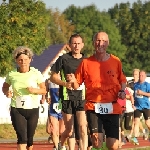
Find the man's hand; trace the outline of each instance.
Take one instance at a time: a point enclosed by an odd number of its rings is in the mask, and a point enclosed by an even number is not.
[[[126,95],[124,91],[119,91],[118,94],[118,98],[124,100],[126,97]]]
[[[46,98],[46,102],[49,104],[51,104],[51,99],[50,98]]]
[[[136,92],[137,95],[143,95],[143,91],[138,89]]]
[[[66,82],[64,86],[68,89],[73,90],[73,85],[76,80],[75,75],[71,73],[72,74],[67,74],[66,76],[66,80],[69,82]]]
[[[66,77],[67,81],[72,82],[72,83],[76,81],[75,75],[71,73],[72,74],[67,74]]]
[[[132,107],[135,111],[136,109],[136,108],[132,103]]]
[[[73,83],[71,82],[65,82],[64,86],[68,89],[71,90],[73,90]]]

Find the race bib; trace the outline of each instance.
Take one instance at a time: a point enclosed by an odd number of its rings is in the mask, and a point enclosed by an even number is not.
[[[95,111],[96,113],[105,114],[109,114],[113,113],[113,107],[112,103],[96,103],[95,106]]]
[[[78,89],[75,90],[83,90],[85,87],[85,85],[83,84],[81,84]]]
[[[61,113],[61,109],[59,107],[59,103],[55,103],[53,104],[53,108],[57,113]]]
[[[32,100],[33,100],[31,96],[27,95],[23,96],[17,96],[16,99],[16,108],[30,109],[34,108],[33,107],[32,104]]]
[[[137,98],[143,98],[143,95],[136,95]]]

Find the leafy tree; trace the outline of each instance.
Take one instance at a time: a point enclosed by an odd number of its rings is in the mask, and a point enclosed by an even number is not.
[[[11,0],[10,3],[2,3],[0,7],[0,18],[1,16],[0,23],[0,39],[1,37],[0,44],[0,58],[1,62],[0,69],[0,75],[2,76],[6,75],[6,73],[12,69],[13,65],[12,57],[11,56],[12,52],[16,47],[21,46],[27,46],[31,48],[34,52],[34,53],[39,54],[48,46],[48,40],[46,39],[45,30],[46,27],[48,22],[48,17],[46,14],[46,10],[45,5],[44,3],[40,1],[30,0]]]
[[[150,29],[150,25],[149,27],[150,21],[150,12],[149,14],[150,6],[150,2],[145,2],[143,5],[141,1],[138,1],[134,3],[133,4],[131,8],[130,3],[121,3],[118,5],[116,4],[113,8],[108,11],[111,16],[112,20],[116,23],[116,25],[120,31],[122,39],[122,43],[127,46],[127,50],[125,56],[124,62],[125,72],[130,75],[133,69],[134,68],[144,69],[148,71],[150,71],[149,67],[150,63],[149,61],[150,57],[148,49],[149,51]]]
[[[68,40],[70,36],[71,36],[74,31],[75,26],[71,24],[66,18],[64,14],[60,13],[58,9],[52,10],[54,9],[49,9],[48,11],[50,19],[49,21],[48,28],[49,36],[50,42],[51,44],[55,44],[68,43]]]
[[[85,48],[84,46],[84,51],[87,55],[91,55],[93,52],[93,48],[92,41],[93,35],[99,31],[103,31],[107,32],[109,36],[110,44],[107,51],[117,56],[122,59],[124,56],[126,49],[126,47],[122,44],[121,43],[121,37],[119,33],[119,31],[110,17],[107,12],[101,12],[97,9],[95,5],[92,5],[81,8],[82,7],[76,7],[73,5],[71,5],[62,13],[65,14],[68,20],[74,25],[75,25],[75,31],[76,33],[80,33],[84,38]]]

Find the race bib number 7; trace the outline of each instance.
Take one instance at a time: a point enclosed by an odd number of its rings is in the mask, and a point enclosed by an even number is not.
[[[95,111],[96,113],[105,114],[109,114],[113,113],[113,107],[112,103],[96,103],[95,106]]]
[[[32,109],[33,108],[32,103],[32,97],[27,95],[23,96],[17,96],[16,99],[16,108],[30,109]]]

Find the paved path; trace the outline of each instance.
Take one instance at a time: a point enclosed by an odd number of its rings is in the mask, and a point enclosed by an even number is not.
[[[122,146],[123,147],[119,150],[131,150],[140,147],[138,148],[143,147],[143,148],[146,147],[150,146],[150,142],[148,140],[146,141],[141,138],[139,138],[139,142],[140,144],[139,146],[135,146],[131,143],[126,143],[126,145]],[[34,146],[33,150],[52,150],[53,146],[54,145],[49,143],[45,140],[46,141],[42,141],[38,140],[40,141],[36,141],[34,142]],[[0,150],[16,150],[16,145],[13,141],[13,143],[8,143],[11,141],[7,141],[9,142],[7,143],[6,139],[5,142],[0,141]]]

